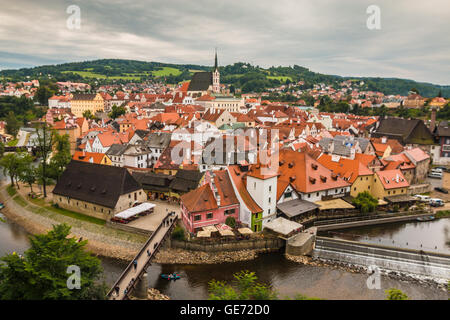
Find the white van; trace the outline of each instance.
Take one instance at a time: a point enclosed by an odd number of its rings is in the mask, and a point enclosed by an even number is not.
[[[432,199],[428,196],[422,195],[415,195],[414,197],[421,201],[422,202],[428,202]]]
[[[444,201],[441,199],[435,198],[433,198],[429,200],[429,204],[434,207],[439,207],[444,206]]]

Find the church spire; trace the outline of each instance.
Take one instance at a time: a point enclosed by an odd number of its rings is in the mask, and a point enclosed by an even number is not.
[[[215,54],[215,62],[214,71],[218,70],[218,64],[217,53],[217,49],[216,47]]]

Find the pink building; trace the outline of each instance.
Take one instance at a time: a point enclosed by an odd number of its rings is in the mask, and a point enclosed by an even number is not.
[[[192,233],[196,233],[204,227],[224,223],[228,217],[234,217],[235,221],[239,221],[239,202],[236,196],[231,182],[226,170],[213,172],[213,177],[211,183],[207,183],[200,187],[186,194],[181,197],[181,206],[182,220],[187,230]]]

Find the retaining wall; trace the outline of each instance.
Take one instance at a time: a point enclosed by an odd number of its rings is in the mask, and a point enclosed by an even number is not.
[[[112,222],[111,221],[107,221],[106,224],[106,226],[128,232],[135,233],[150,237],[151,236],[153,232],[149,230],[146,230],[130,226],[125,224]]]
[[[235,242],[211,243],[205,243],[193,242],[185,241],[171,240],[171,247],[176,248],[194,251],[212,252],[229,251],[254,250],[270,249],[271,250],[279,250],[285,246],[285,241],[281,239],[275,238],[277,239],[265,239],[247,240],[243,240]]]

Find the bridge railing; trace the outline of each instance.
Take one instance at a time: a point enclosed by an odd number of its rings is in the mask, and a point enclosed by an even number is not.
[[[141,255],[145,252],[145,250],[151,242],[155,236],[162,227],[163,226],[163,222],[162,222],[152,234],[135,257],[128,265],[117,280],[116,281],[110,290],[107,295],[107,297],[110,297],[113,292],[115,288],[124,278],[133,267],[133,261],[138,260]],[[169,227],[168,231],[170,231],[172,226],[177,222],[178,216],[173,212],[171,212],[166,215],[163,221],[165,221],[170,218],[169,217],[173,216],[174,217],[172,222],[171,227]],[[126,289],[129,289],[130,286],[134,284],[130,283],[128,285]],[[154,252],[155,252],[159,249],[160,243],[159,243],[157,248],[156,248]],[[139,275],[138,279],[141,276]]]

